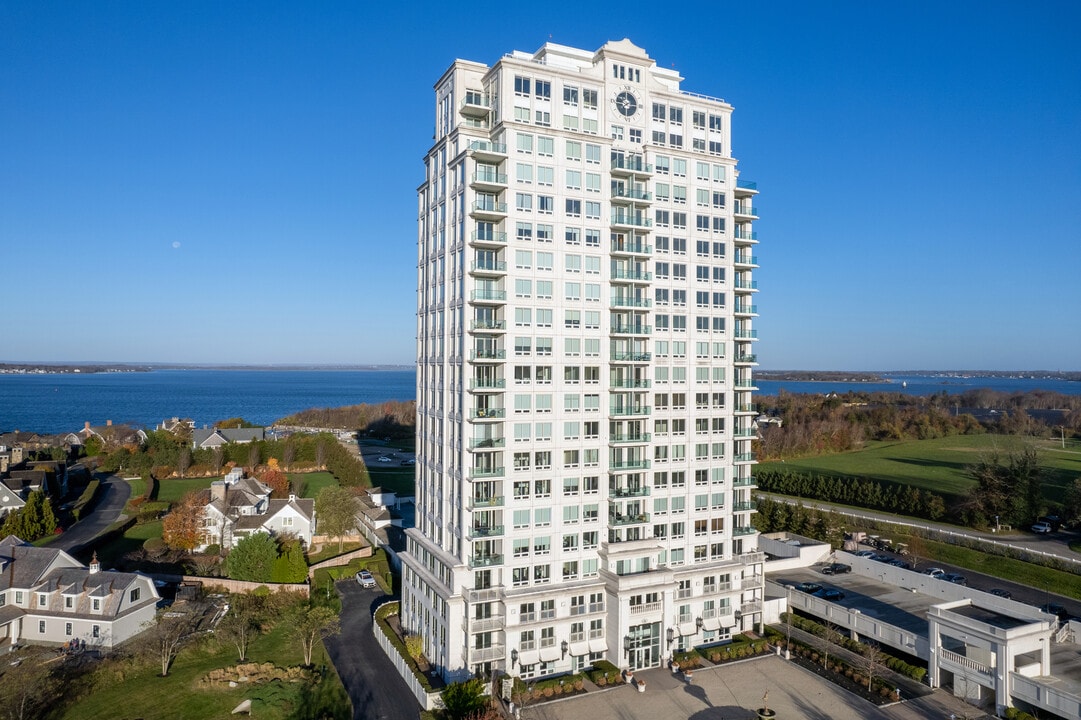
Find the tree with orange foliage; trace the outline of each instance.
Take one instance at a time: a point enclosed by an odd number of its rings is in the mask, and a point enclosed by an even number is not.
[[[162,520],[163,539],[166,544],[173,548],[190,552],[196,547],[202,544],[203,540],[202,522],[204,515],[204,507],[198,492],[188,492],[179,501]]]
[[[271,488],[271,498],[279,499],[280,498],[288,498],[290,490],[289,480],[286,474],[280,470],[274,467],[269,467],[260,474],[258,478],[261,482]]]

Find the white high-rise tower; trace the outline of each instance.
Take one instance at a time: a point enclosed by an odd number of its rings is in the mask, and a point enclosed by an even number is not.
[[[682,90],[678,72],[659,67],[643,50],[624,39],[591,52],[548,43],[535,53],[511,52],[492,66],[458,60],[435,83],[435,142],[425,157],[426,176],[418,191],[417,516],[403,559],[402,625],[423,637],[427,657],[450,679],[498,668],[528,678],[580,669],[598,658],[634,668],[658,666],[675,650],[721,641],[761,620],[762,560],[752,519],[754,408],[751,404],[756,282],[754,184],[741,181],[731,150],[731,106],[722,100]]]

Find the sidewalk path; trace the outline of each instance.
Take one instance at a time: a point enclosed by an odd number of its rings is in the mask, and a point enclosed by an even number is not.
[[[131,486],[119,476],[109,475],[101,478],[100,495],[91,513],[74,524],[47,546],[66,551],[73,554],[77,553],[116,521],[120,516],[131,494]]]

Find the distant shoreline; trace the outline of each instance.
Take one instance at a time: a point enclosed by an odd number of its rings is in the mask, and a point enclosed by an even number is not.
[[[27,375],[124,373],[149,372],[164,370],[263,371],[392,371],[415,370],[415,365],[344,365],[318,364],[314,365],[282,364],[278,365],[232,364],[221,365],[209,364],[159,364],[151,363],[137,364],[115,363],[0,363],[0,374],[12,374]]]

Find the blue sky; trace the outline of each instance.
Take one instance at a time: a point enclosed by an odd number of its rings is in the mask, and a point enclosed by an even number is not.
[[[722,97],[734,104],[733,145],[744,178],[759,181],[759,357],[764,368],[851,369],[977,368],[1081,369],[1081,44],[1076,42],[1081,3],[931,2],[516,4],[503,8],[420,3],[0,2],[0,299],[6,318],[0,361],[121,361],[303,363],[412,363],[415,329],[416,195],[434,122],[432,84],[456,56],[491,64],[511,49],[534,51],[547,41],[591,49],[625,36],[685,76],[684,89]]]

